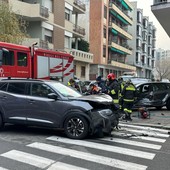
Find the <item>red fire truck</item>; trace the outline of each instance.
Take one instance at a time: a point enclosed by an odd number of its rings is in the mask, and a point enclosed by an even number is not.
[[[67,53],[66,53],[43,49],[37,48],[33,45],[30,47],[19,45],[2,42],[0,42],[0,77],[26,78],[51,79],[60,80],[66,83],[68,82],[70,78],[73,78],[74,72],[73,65],[73,61],[74,57]]]

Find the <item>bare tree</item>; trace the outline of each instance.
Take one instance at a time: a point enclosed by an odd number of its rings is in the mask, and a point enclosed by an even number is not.
[[[167,59],[163,59],[156,61],[156,65],[155,69],[158,75],[160,81],[161,80],[164,78],[170,79],[170,58],[165,58]]]
[[[24,23],[21,16],[17,16],[13,11],[12,13],[12,9],[7,2],[3,1],[0,1],[0,41],[12,43],[21,44],[24,39],[27,36],[26,31],[26,24],[24,24]]]

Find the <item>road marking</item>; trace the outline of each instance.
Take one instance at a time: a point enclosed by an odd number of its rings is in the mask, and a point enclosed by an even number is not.
[[[75,150],[71,149],[63,148],[64,147],[55,146],[47,144],[35,142],[26,146],[30,147],[46,151],[59,154],[76,158],[81,159],[83,159],[91,162],[103,164],[104,165],[113,167],[126,170],[133,170],[131,169],[140,170],[146,170],[147,166],[134,163],[123,161],[107,157],[97,155],[80,151]]]
[[[121,130],[132,132],[139,134],[142,134],[151,136],[155,136],[156,138],[156,136],[166,138],[170,137],[169,136],[168,134],[163,134],[152,131],[149,131],[145,130],[147,131],[143,130],[137,130],[129,128],[121,128]]]
[[[134,134],[119,132],[117,132],[113,131],[112,133],[113,137],[116,136],[121,136],[122,138],[122,136],[136,139],[140,139],[150,141],[156,142],[163,143],[167,140],[166,139],[162,139],[154,137],[144,136],[140,136],[139,134],[139,136],[135,134],[135,137]]]
[[[122,127],[129,127],[139,129],[147,130],[151,131],[155,131],[159,132],[166,133],[168,134],[169,130],[154,128],[146,126],[139,126],[135,125],[125,124],[120,123],[118,124]]]
[[[90,170],[88,169],[83,168],[76,166],[75,166],[68,164],[60,162],[56,162],[56,163],[50,166],[47,170]]]
[[[80,140],[74,140],[66,138],[63,138],[55,136],[52,136],[47,138],[49,140],[65,143],[70,144],[77,145],[85,147],[89,147],[90,148],[102,150],[116,153],[127,155],[141,158],[145,159],[149,159],[152,160],[154,158],[155,154],[147,152],[140,151],[132,149],[128,149],[123,147],[112,146],[104,144],[97,143],[91,142]]]
[[[158,150],[160,150],[162,146],[161,145],[157,145],[143,142],[139,142],[130,140],[123,139],[119,139],[112,137],[106,137],[108,138],[103,138],[99,140],[107,141],[115,143],[119,143],[129,145],[141,147],[153,149]]]
[[[42,169],[47,167],[56,161],[53,161],[53,160],[42,157],[27,153],[20,151],[15,150],[11,150],[11,151],[1,154],[1,156],[8,158],[24,163],[35,166],[35,167],[42,168]]]
[[[0,166],[0,170],[8,170],[8,169],[1,167]]]

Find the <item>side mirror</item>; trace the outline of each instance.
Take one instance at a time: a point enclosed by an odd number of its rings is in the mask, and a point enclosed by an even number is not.
[[[51,99],[57,100],[58,98],[58,96],[54,93],[50,93],[49,95],[48,93],[48,98]]]

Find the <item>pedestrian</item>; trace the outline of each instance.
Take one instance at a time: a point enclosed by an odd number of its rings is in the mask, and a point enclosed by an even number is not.
[[[106,85],[106,81],[101,78],[103,77],[99,76],[96,78],[96,82],[99,88],[100,86],[101,90],[102,93],[107,93],[108,90]]]
[[[120,97],[118,96],[119,90],[119,84],[116,78],[115,74],[111,73],[107,75],[107,83],[108,93],[112,98],[115,105],[119,108],[119,102],[118,98]]]
[[[133,121],[132,120],[131,116],[132,112],[132,109],[135,99],[137,96],[137,92],[136,88],[132,82],[130,81],[132,80],[128,80],[124,86],[123,90],[121,94],[123,99],[123,110],[125,114],[125,120]]]
[[[75,80],[72,78],[70,78],[69,83],[68,81],[67,85],[72,87],[75,88]]]

